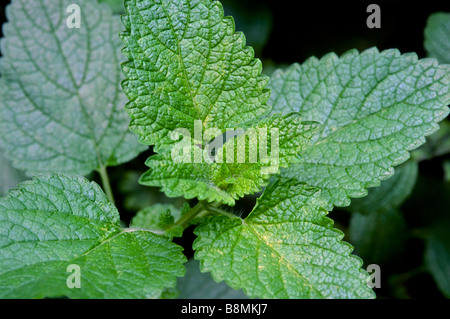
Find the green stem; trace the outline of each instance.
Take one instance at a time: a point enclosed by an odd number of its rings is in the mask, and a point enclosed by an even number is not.
[[[111,203],[114,203],[114,198],[109,178],[106,167],[102,165],[98,170],[99,173],[102,181],[103,188],[107,196]]]
[[[214,203],[210,204],[205,201],[200,201],[197,205],[192,208],[177,221],[171,225],[166,228],[166,231],[169,231],[177,227],[181,227],[185,228],[190,221],[199,216],[204,216],[210,213],[216,213],[227,216],[230,218],[237,218],[237,216],[217,207],[221,205],[220,203]]]
[[[228,212],[219,208],[215,207],[211,205],[207,205],[206,208],[206,210],[226,216],[230,218],[236,218],[239,217],[234,214]]]
[[[166,229],[166,231],[168,231],[174,228],[181,226],[183,226],[183,227],[187,224],[199,214],[205,210],[204,203],[200,201],[197,205],[192,208],[177,221]]]

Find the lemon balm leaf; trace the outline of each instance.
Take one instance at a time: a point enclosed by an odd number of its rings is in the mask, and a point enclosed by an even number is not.
[[[146,230],[121,227],[118,210],[109,201],[98,185],[81,177],[55,174],[35,177],[32,181],[24,182],[0,200],[0,298],[36,298],[65,296],[72,298],[158,298],[166,287],[173,287],[176,283],[176,277],[184,274],[183,262],[187,261],[181,252],[182,248],[160,235]],[[75,266],[80,272],[80,288],[69,287],[67,281],[72,272]]]
[[[100,5],[95,1],[83,0],[77,1],[80,11],[80,28],[69,28],[68,20],[72,11],[66,11],[73,2],[68,0],[36,1],[15,0],[7,7],[6,14],[8,21],[3,27],[4,37],[1,41],[2,58],[0,65],[0,146],[16,168],[26,170],[28,174],[47,172],[58,172],[86,174],[103,166],[114,166],[132,159],[147,147],[138,143],[128,128],[128,118],[123,109],[126,99],[120,87],[122,76],[119,64],[122,60],[120,40],[117,35],[120,29],[120,19],[113,15],[106,4]]]
[[[126,109],[131,118],[131,129],[138,135],[141,142],[151,145],[156,144],[170,132],[178,128],[187,128],[193,136],[194,120],[200,120],[205,129],[215,127],[223,131],[256,120],[270,110],[266,103],[269,97],[269,92],[266,88],[268,77],[261,75],[262,67],[261,62],[255,58],[253,49],[245,46],[245,36],[241,33],[235,33],[234,20],[230,17],[224,17],[223,8],[220,2],[208,0],[189,1],[191,0],[162,1],[144,0],[125,0],[126,14],[122,17],[125,29],[121,36],[126,46],[123,52],[129,60],[122,65],[126,79],[123,83],[124,90],[129,99]]]
[[[327,212],[324,208],[327,204],[320,196],[320,191],[316,188],[312,188],[294,180],[278,180],[267,188],[248,217],[244,219],[224,216],[213,216],[196,228],[195,233],[198,237],[194,243],[195,258],[201,261],[201,268],[203,272],[209,271],[216,281],[225,281],[234,289],[242,288],[248,296],[262,298],[373,298],[374,294],[367,284],[368,274],[361,268],[362,262],[358,257],[351,255],[352,247],[341,241],[344,234],[333,228],[333,221],[326,217]]]
[[[393,174],[393,167],[409,159],[409,152],[425,142],[425,137],[436,131],[440,127],[436,124],[449,114],[447,106],[450,102],[450,66],[440,65],[433,59],[425,59],[419,60],[415,54],[401,54],[396,50],[388,50],[381,52],[375,49],[370,49],[360,53],[353,49],[340,57],[330,53],[321,59],[311,58],[301,65],[297,64],[293,65],[285,71],[278,71],[272,76],[270,86],[272,93],[269,103],[273,105],[273,112],[300,112],[304,120],[314,120],[323,125],[322,131],[311,145],[300,152],[297,162],[284,172],[287,175],[322,189],[322,196],[337,206],[348,206],[351,197],[361,197],[367,195],[367,188],[379,186],[380,182]]]

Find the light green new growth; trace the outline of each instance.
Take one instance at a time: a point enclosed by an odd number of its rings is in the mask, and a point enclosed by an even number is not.
[[[183,233],[184,228],[180,226],[169,229],[168,228],[181,218],[182,214],[190,209],[189,205],[186,203],[182,210],[171,204],[164,204],[158,203],[147,207],[137,213],[130,222],[130,227],[155,231],[170,237],[176,236],[177,237],[181,237]]]
[[[199,236],[194,243],[195,257],[201,260],[202,271],[211,271],[213,278],[217,281],[225,280],[231,287],[237,289],[242,288],[248,296],[263,298],[373,298],[374,294],[367,284],[368,276],[361,268],[362,262],[358,257],[350,255],[353,248],[346,243],[341,242],[344,233],[332,228],[334,222],[326,217],[327,212],[324,208],[327,204],[320,196],[320,191],[293,180],[280,180],[268,187],[249,216],[245,219],[222,216],[212,217],[199,226],[194,232]]]
[[[431,15],[428,19],[426,27],[424,32],[425,40],[424,46],[430,57],[434,57],[441,63],[450,63],[450,13],[439,12]]]
[[[254,58],[253,49],[245,46],[245,36],[241,33],[235,33],[234,22],[231,17],[224,17],[222,5],[218,1],[204,0],[176,0],[172,1],[134,0],[125,0],[126,15],[122,17],[126,31],[121,34],[126,47],[123,51],[129,61],[123,64],[123,69],[126,79],[123,83],[124,90],[130,100],[126,108],[132,120],[130,127],[138,135],[141,142],[152,145],[157,144],[170,132],[178,128],[187,128],[193,137],[194,120],[201,120],[204,128],[216,127],[223,132],[227,129],[253,122],[270,110],[266,103],[269,97],[269,91],[265,88],[269,79],[261,74],[262,66],[260,61]]]
[[[272,93],[269,103],[273,106],[273,112],[300,112],[304,120],[314,120],[323,125],[323,129],[314,142],[300,152],[297,163],[291,166],[284,174],[322,189],[322,196],[335,206],[347,206],[350,202],[349,197],[360,197],[367,194],[367,188],[379,186],[380,182],[393,174],[393,167],[405,161],[409,156],[408,151],[413,150],[425,142],[425,137],[438,129],[437,123],[446,117],[449,112],[447,106],[450,102],[450,66],[440,65],[433,59],[418,59],[415,54],[401,54],[396,50],[388,50],[380,53],[375,48],[359,53],[353,49],[339,58],[334,54],[329,54],[321,59],[311,58],[302,65],[295,64],[285,71],[277,71],[272,77],[270,85]]]
[[[69,28],[67,22],[74,23],[66,9],[74,2],[69,0],[37,1],[14,0],[6,9],[8,21],[3,27],[5,37],[1,39],[2,58],[0,68],[0,144],[15,167],[25,170],[30,174],[41,172],[64,172],[87,174],[94,170],[125,162],[137,156],[146,147],[137,143],[134,136],[128,129],[128,119],[123,109],[126,99],[119,86],[122,77],[119,65],[122,59],[120,51],[121,43],[117,36],[120,29],[120,21],[113,15],[107,5],[99,5],[97,1],[81,0],[76,2],[82,8],[80,28]]]
[[[180,163],[175,163],[170,152],[150,157],[146,164],[151,169],[143,175],[140,181],[144,185],[161,187],[167,196],[183,196],[188,199],[196,197],[201,200],[220,202],[230,205],[234,205],[236,199],[248,194],[260,191],[262,186],[266,185],[269,175],[279,172],[279,167],[288,167],[299,151],[307,145],[319,128],[317,123],[303,122],[298,114],[293,113],[285,116],[275,115],[261,121],[253,127],[247,128],[246,133],[226,142],[223,147],[218,149],[210,162],[205,161],[209,153],[203,156],[202,163]],[[195,152],[201,152],[197,145],[191,145],[188,151],[192,162],[195,158]],[[260,153],[261,149],[269,157],[264,163]],[[275,140],[273,135],[277,135],[275,151],[272,145]],[[273,129],[277,130],[275,134],[271,134]],[[230,162],[228,156],[232,149]],[[239,154],[246,155],[242,158]]]
[[[0,199],[0,298],[36,298],[65,296],[73,298],[158,298],[166,287],[173,287],[176,283],[176,277],[184,275],[185,256],[181,253],[182,248],[172,243],[166,238],[149,231],[121,228],[117,209],[109,201],[98,185],[83,178],[63,175],[39,176],[30,181],[20,184],[18,189],[10,191],[6,197]],[[73,271],[67,272],[68,265],[77,265],[81,271],[80,288],[68,288],[67,283],[73,283],[73,279],[68,279]]]

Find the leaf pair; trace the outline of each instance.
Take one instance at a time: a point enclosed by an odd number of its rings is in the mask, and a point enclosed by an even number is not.
[[[204,270],[209,270],[217,280],[226,280],[233,288],[242,288],[251,296],[278,297],[371,296],[357,274],[347,285],[332,278],[346,278],[344,267],[354,270],[360,267],[338,243],[341,238],[330,230],[331,226],[324,217],[325,210],[348,205],[351,197],[361,197],[367,194],[367,188],[376,186],[393,174],[393,168],[409,158],[408,152],[424,143],[425,137],[438,129],[437,123],[448,115],[450,68],[431,59],[419,60],[415,54],[401,54],[396,50],[380,51],[373,49],[360,53],[353,49],[340,57],[330,53],[321,59],[311,58],[302,65],[295,64],[286,70],[275,72],[268,86],[272,92],[269,100],[266,88],[267,80],[260,75],[260,64],[235,31],[229,18],[224,18],[220,3],[208,0],[188,1],[142,1],[130,0],[125,2],[124,32],[122,38],[127,46],[124,52],[129,60],[123,67],[126,78],[123,87],[130,101],[126,107],[132,120],[131,127],[143,143],[154,144],[160,154],[146,161],[150,169],[141,179],[142,183],[159,187],[168,195],[234,204],[234,200],[246,194],[255,192],[267,183],[256,174],[246,178],[246,167],[212,163],[182,164],[174,162],[167,141],[172,131],[183,128],[193,137],[195,121],[201,121],[203,130],[215,127],[223,133],[236,126],[246,128],[261,122],[261,117],[270,120],[275,113],[300,114],[302,121],[317,122],[322,126],[318,134],[309,134],[306,142],[289,145],[296,150],[281,173],[292,187],[275,184],[281,191],[290,192],[286,200],[293,208],[292,216],[285,218],[287,208],[277,207],[263,212],[275,217],[268,223],[258,221],[259,207],[245,220],[214,217],[203,223],[196,232],[199,237],[195,245]],[[275,203],[285,197],[269,188],[259,200],[263,203]],[[322,247],[320,235],[314,236],[318,225],[325,227],[327,235]],[[324,261],[332,263],[339,259],[335,277]],[[191,155],[197,150],[193,146],[186,151]],[[325,289],[319,278],[331,284]],[[302,280],[302,273],[314,276]],[[314,247],[309,250],[307,238]],[[201,151],[206,146],[200,142]]]
[[[125,1],[126,14],[123,19],[126,31],[122,33],[122,38],[127,47],[123,50],[129,61],[122,65],[127,79],[123,82],[124,90],[130,100],[126,108],[132,120],[130,127],[138,135],[141,142],[156,146],[161,155],[150,158],[147,165],[152,169],[142,177],[141,183],[150,186],[159,186],[169,196],[197,197],[201,199],[234,205],[234,200],[247,194],[256,192],[265,185],[269,174],[263,170],[261,158],[253,162],[247,152],[264,149],[265,153],[270,153],[267,133],[264,140],[258,132],[256,142],[232,139],[222,148],[216,147],[215,163],[210,164],[207,156],[194,163],[190,155],[188,163],[179,163],[173,160],[173,146],[164,152],[168,145],[162,146],[176,130],[185,130],[184,135],[192,137],[187,146],[189,154],[200,151],[192,145],[199,145],[202,152],[207,142],[196,137],[196,122],[200,123],[200,136],[213,129],[217,130],[209,139],[216,138],[236,128],[248,130],[273,129],[280,130],[280,144],[276,151],[280,153],[281,166],[286,166],[290,156],[307,143],[315,128],[313,124],[305,123],[303,128],[299,117],[294,115],[285,118],[275,117],[263,121],[259,119],[270,111],[267,102],[270,93],[266,88],[269,79],[261,74],[261,62],[255,58],[253,48],[245,47],[244,35],[235,33],[233,19],[223,17],[223,8],[219,2],[207,1],[167,1],[159,2]],[[242,148],[245,155],[240,161],[234,154],[230,154],[235,142],[238,149]],[[228,157],[217,164],[217,157],[226,152]],[[273,173],[278,171],[279,163],[273,164]]]
[[[0,200],[1,235],[0,240],[0,295],[4,298],[27,298],[65,296],[76,298],[155,298],[160,296],[164,288],[174,286],[176,276],[182,276],[184,272],[182,265],[185,261],[180,247],[170,242],[169,238],[158,235],[148,230],[120,227],[118,210],[111,204],[97,185],[82,178],[60,175],[37,177],[20,185],[18,189],[10,191],[6,197]],[[339,242],[344,234],[332,228],[333,222],[325,216],[327,212],[322,207],[326,202],[321,199],[317,190],[294,181],[277,181],[267,189],[250,216],[244,220],[239,218],[231,219],[221,216],[208,218],[196,231],[199,238],[193,246],[197,251],[197,258],[205,259],[202,264],[202,270],[212,270],[216,280],[225,280],[234,288],[243,288],[250,297],[283,298],[341,298],[370,297],[374,295],[366,283],[367,278],[361,268],[361,259],[349,255],[352,249],[350,245]],[[71,288],[67,285],[69,265],[79,266],[81,288]],[[135,219],[134,224],[142,226],[143,222]]]
[[[66,23],[70,1],[29,1],[15,0],[7,8],[8,23],[3,28],[5,36],[1,41],[2,56],[0,68],[0,145],[16,167],[25,170],[30,174],[41,172],[60,172],[84,174],[112,165],[117,165],[137,156],[145,147],[137,143],[128,128],[128,119],[122,109],[126,99],[120,88],[121,74],[119,64],[122,59],[120,53],[120,41],[117,36],[121,24],[106,5],[100,6],[95,2],[83,0],[77,2],[81,9],[81,29],[70,29]],[[109,201],[97,185],[79,177],[60,175],[42,176],[23,184],[0,201],[0,296],[11,298],[51,297],[56,296],[104,298],[158,297],[166,286],[175,285],[175,277],[183,274],[181,248],[171,243],[167,239],[149,232],[120,228],[118,211]],[[71,264],[80,267],[82,289],[69,289],[66,281],[70,274],[66,271]]]
[[[418,60],[415,54],[401,55],[396,49],[380,52],[373,48],[362,53],[351,51],[339,57],[331,53],[321,59],[311,58],[302,65],[294,65],[285,71],[278,71],[272,77],[269,88],[273,91],[268,101],[267,79],[260,75],[261,67],[250,48],[245,47],[242,37],[236,34],[230,18],[224,18],[220,3],[211,1],[130,1],[125,2],[127,13],[124,18],[126,31],[121,35],[127,46],[124,51],[129,60],[123,67],[126,77],[123,86],[130,101],[126,107],[132,119],[131,127],[143,143],[157,144],[174,130],[184,128],[194,135],[194,121],[200,120],[204,129],[215,127],[221,131],[259,121],[272,108],[272,113],[300,113],[302,120],[318,122],[323,126],[320,134],[310,142],[290,145],[299,153],[294,165],[282,174],[323,189],[322,195],[334,205],[347,206],[350,198],[364,196],[368,187],[378,186],[381,181],[394,173],[392,167],[408,159],[408,152],[425,142],[424,137],[438,129],[436,123],[446,117],[448,112],[450,76],[448,67],[439,65],[432,59]],[[229,191],[220,185],[224,178],[219,169],[205,168],[205,165],[178,165],[165,156],[148,160],[151,171],[141,179],[144,184],[161,187],[170,196],[194,197],[231,204],[239,197],[256,191],[265,184],[260,176],[251,175],[254,183],[237,191]],[[230,173],[237,185],[242,185],[246,170],[239,166],[238,172]],[[279,122],[280,130],[289,126],[285,123]],[[180,176],[181,183],[174,182]]]

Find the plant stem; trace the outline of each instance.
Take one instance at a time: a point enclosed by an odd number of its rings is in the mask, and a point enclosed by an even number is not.
[[[199,202],[197,205],[192,208],[177,221],[166,229],[167,231],[180,226],[185,226],[185,225],[199,214],[205,210],[205,208],[203,202]]]
[[[100,166],[100,167],[98,171],[100,175],[102,182],[103,188],[110,202],[114,204],[114,197],[112,191],[111,185],[109,179],[109,178],[106,167],[104,165]]]
[[[219,208],[215,207],[211,205],[207,205],[206,208],[206,210],[223,215],[224,215],[230,218],[237,218],[238,216],[234,214],[228,212]]]
[[[203,216],[209,213],[217,213],[226,216],[230,218],[236,218],[237,216],[233,214],[221,209],[215,206],[220,206],[220,203],[214,203],[210,204],[205,201],[201,201],[192,208],[177,221],[171,225],[166,228],[166,231],[169,231],[177,227],[181,227],[185,228],[188,223],[193,219],[198,216]]]

